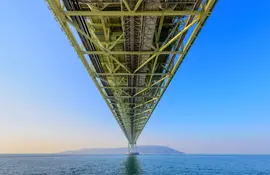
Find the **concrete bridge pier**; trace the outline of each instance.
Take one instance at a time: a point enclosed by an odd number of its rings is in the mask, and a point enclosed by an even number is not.
[[[128,153],[126,154],[131,155],[139,155],[139,151],[138,153],[137,148],[136,142],[135,144],[130,144],[129,142],[128,147]]]

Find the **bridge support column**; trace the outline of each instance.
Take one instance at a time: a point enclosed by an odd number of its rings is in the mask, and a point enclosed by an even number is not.
[[[136,143],[134,144],[130,144],[129,142],[128,147],[128,155],[139,155],[138,150],[137,152],[137,147]]]

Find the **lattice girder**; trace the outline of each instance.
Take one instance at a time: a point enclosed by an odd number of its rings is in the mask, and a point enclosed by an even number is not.
[[[217,0],[176,0],[172,1],[156,0],[74,0],[47,0],[49,6],[78,55],[107,104],[128,140],[129,144],[135,144],[158,103],[185,57],[212,10]]]

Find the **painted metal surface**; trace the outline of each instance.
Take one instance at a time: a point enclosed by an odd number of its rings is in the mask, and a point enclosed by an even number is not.
[[[172,1],[156,0],[102,0],[98,1],[94,0],[47,0],[49,6],[78,55],[111,111],[129,142],[130,145],[135,145],[138,138],[161,98],[189,50],[215,5],[217,0],[176,0]]]

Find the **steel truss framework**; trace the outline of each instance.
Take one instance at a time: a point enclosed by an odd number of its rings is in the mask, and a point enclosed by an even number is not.
[[[211,12],[217,0],[176,0],[172,1],[156,0],[79,0],[47,0],[49,6],[78,55],[100,92],[114,116],[125,135],[131,145],[135,144],[142,131],[154,110],[189,50]]]

